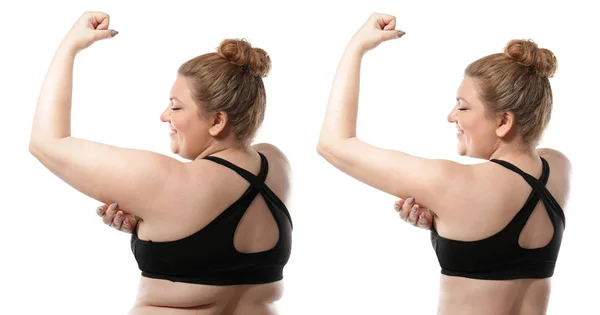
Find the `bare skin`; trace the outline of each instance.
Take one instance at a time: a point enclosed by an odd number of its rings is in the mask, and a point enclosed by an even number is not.
[[[262,315],[276,314],[274,303],[280,299],[283,293],[283,286],[282,282],[262,285],[218,287],[192,284],[178,283],[141,277],[138,292],[138,296],[135,305],[129,314],[200,314],[204,315],[221,314],[258,314]],[[263,201],[259,199],[248,211],[245,219],[240,224],[239,231],[243,231],[236,235],[240,245],[247,251],[259,251],[273,245],[277,240],[273,237],[265,237],[276,235],[276,227]],[[117,203],[103,205],[96,208],[96,212],[102,219],[103,223],[119,231],[130,233],[139,225],[138,232],[140,236],[144,235],[144,221],[120,208]],[[289,196],[289,183],[278,183],[282,176],[267,176],[267,183],[278,196]],[[260,144],[252,146],[265,155],[269,160],[277,160],[282,158],[279,152],[274,151],[269,145]],[[286,160],[279,164],[270,163],[270,172],[288,175],[288,170],[277,170],[278,167],[288,168]],[[240,192],[232,191],[231,196],[219,202],[219,206],[226,204],[239,196]],[[268,235],[256,235],[256,226],[266,230]],[[242,239],[265,239],[261,242],[243,243]],[[184,218],[174,223],[180,226],[188,218]],[[225,188],[214,188],[220,194]],[[231,183],[234,178],[224,183]],[[259,170],[254,167],[256,174]],[[167,240],[174,239],[167,236]],[[284,181],[290,180],[285,177]],[[282,187],[277,189],[272,187]],[[286,199],[281,200],[286,203]],[[157,238],[149,237],[154,240]]]
[[[528,279],[504,281],[488,281],[441,275],[440,282],[440,293],[438,305],[438,314],[443,315],[483,313],[493,315],[511,314],[518,315],[545,315],[551,292],[551,279]],[[399,212],[400,218],[414,226],[430,230],[435,219],[440,235],[453,239],[474,240],[483,239],[494,234],[504,227],[514,216],[520,208],[531,191],[530,187],[520,184],[517,189],[512,189],[515,197],[511,202],[497,200],[494,206],[496,222],[482,218],[463,217],[464,223],[460,226],[447,226],[444,232],[440,231],[440,222],[433,211],[419,205],[414,198],[400,199],[394,203],[394,209]],[[519,244],[526,248],[542,247],[547,243],[552,235],[552,227],[543,205],[540,201],[521,234]],[[564,186],[566,174],[563,158],[550,150],[542,149],[537,152],[548,161],[551,171],[547,187],[564,209],[567,193]],[[497,193],[499,189],[493,182],[481,191]],[[542,172],[531,169],[527,172],[539,176]],[[496,170],[490,170],[490,176],[497,176]],[[491,208],[489,203],[486,207],[486,212]]]
[[[248,146],[240,146],[231,130],[226,112],[218,112],[201,115],[192,97],[185,78],[178,77],[171,90],[169,105],[160,116],[161,121],[170,127],[170,143],[172,152],[188,160],[184,162],[154,152],[122,148],[72,137],[70,133],[72,75],[74,60],[77,53],[99,40],[113,38],[117,33],[109,29],[109,16],[100,12],[85,12],[77,22],[58,48],[41,91],[33,123],[29,148],[32,155],[58,177],[82,193],[113,208],[101,207],[96,212],[104,217],[105,222],[127,222],[125,226],[120,223],[119,228],[131,232],[137,226],[139,239],[157,242],[177,240],[194,233],[203,228],[242,195],[249,185],[247,181],[232,170],[202,158],[209,155],[220,157],[254,174],[259,172],[261,161],[258,152],[263,153],[269,162],[269,171],[265,182],[284,204],[289,204],[291,177],[289,162],[283,153],[273,145],[265,143]],[[130,314],[134,315],[167,314],[212,315],[262,315],[277,314],[274,303],[281,298],[283,291],[282,281],[262,285],[216,286],[189,284],[141,277],[136,300]],[[260,194],[249,207],[236,229],[233,246],[240,252],[249,253],[265,251],[275,246],[279,238],[279,229]],[[128,211],[119,216],[119,206]]]
[[[570,163],[567,157],[557,150],[528,148],[519,134],[513,112],[504,112],[492,118],[487,118],[485,105],[478,97],[477,81],[466,76],[457,91],[457,103],[448,115],[448,122],[457,125],[458,154],[488,161],[467,165],[448,160],[418,157],[405,152],[380,148],[360,140],[356,134],[361,61],[365,54],[385,41],[397,41],[405,33],[396,29],[396,18],[390,15],[374,13],[355,34],[341,57],[331,90],[318,145],[317,152],[331,164],[348,175],[379,190],[402,199],[396,203],[401,218],[415,226],[430,229],[433,223],[441,237],[462,241],[474,241],[487,238],[505,227],[524,204],[532,189],[521,176],[488,160],[495,159],[508,161],[536,178],[541,175],[542,167],[540,156],[549,161],[550,175],[546,186],[562,208],[566,210],[570,184]],[[489,281],[446,276],[441,275],[438,315],[501,315],[541,315],[546,313],[550,292],[550,279],[535,280]],[[552,239],[553,227],[541,200],[520,235],[519,246],[526,248],[540,248]],[[413,196],[410,203],[404,201]],[[416,212],[410,212],[414,205]]]

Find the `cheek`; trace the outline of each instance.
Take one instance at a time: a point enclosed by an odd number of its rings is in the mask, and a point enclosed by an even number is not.
[[[460,122],[463,129],[470,137],[476,138],[487,137],[491,132],[493,135],[494,131],[493,126],[486,120],[482,117],[475,117],[472,116],[468,117],[464,117]]]
[[[484,146],[492,142],[496,138],[495,130],[494,126],[488,122],[483,120],[481,120],[470,126],[470,137],[472,141],[478,146]]]
[[[176,116],[172,116],[171,121],[172,124],[178,132],[182,134],[187,132],[190,128],[190,124],[189,119],[183,115],[178,115]]]
[[[195,143],[205,141],[203,140],[208,134],[208,127],[207,123],[200,119],[196,117],[181,117],[177,121],[173,120],[173,124],[180,134],[182,136],[187,140]]]

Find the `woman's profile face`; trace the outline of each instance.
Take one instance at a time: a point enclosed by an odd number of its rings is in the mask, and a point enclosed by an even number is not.
[[[170,95],[170,101],[167,108],[160,116],[161,121],[168,124],[170,135],[172,152],[186,159],[191,160],[195,159],[210,143],[211,137],[208,131],[210,125],[207,119],[201,115],[198,107],[192,97],[191,91],[188,86],[185,78],[178,76],[172,87]]]
[[[500,139],[496,134],[497,125],[495,120],[491,119],[486,116],[486,107],[479,99],[477,87],[477,81],[473,78],[466,76],[458,87],[456,104],[447,117],[448,122],[456,124],[457,131],[457,150],[459,155],[485,159],[489,158],[499,143]]]

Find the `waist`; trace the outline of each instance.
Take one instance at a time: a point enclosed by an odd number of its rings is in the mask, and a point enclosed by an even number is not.
[[[142,307],[153,307],[174,308],[200,310],[204,311],[221,309],[233,302],[240,307],[244,304],[250,307],[254,307],[273,303],[280,299],[283,291],[283,285],[282,281],[265,284],[230,286],[221,286],[175,282],[169,280],[149,278],[142,276],[139,283],[137,299],[135,305]]]
[[[452,314],[481,314],[496,315],[511,314],[518,315],[522,314],[541,315],[545,314],[550,294],[550,279],[485,280],[473,279],[442,275],[440,282],[439,315]]]
[[[233,308],[206,307],[186,308],[168,308],[155,306],[141,305],[135,305],[127,315],[277,315],[277,310],[270,305],[237,305]]]

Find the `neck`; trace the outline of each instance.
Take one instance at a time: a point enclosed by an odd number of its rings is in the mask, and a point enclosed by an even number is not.
[[[489,159],[514,160],[525,158],[537,158],[538,154],[536,152],[535,148],[530,148],[521,144],[515,143],[500,143],[496,148],[491,155]]]
[[[227,139],[225,140],[215,140],[211,142],[209,146],[200,153],[195,159],[196,160],[202,159],[207,156],[222,152],[240,152],[247,153],[250,149],[248,146],[240,144],[239,142],[232,139]]]

